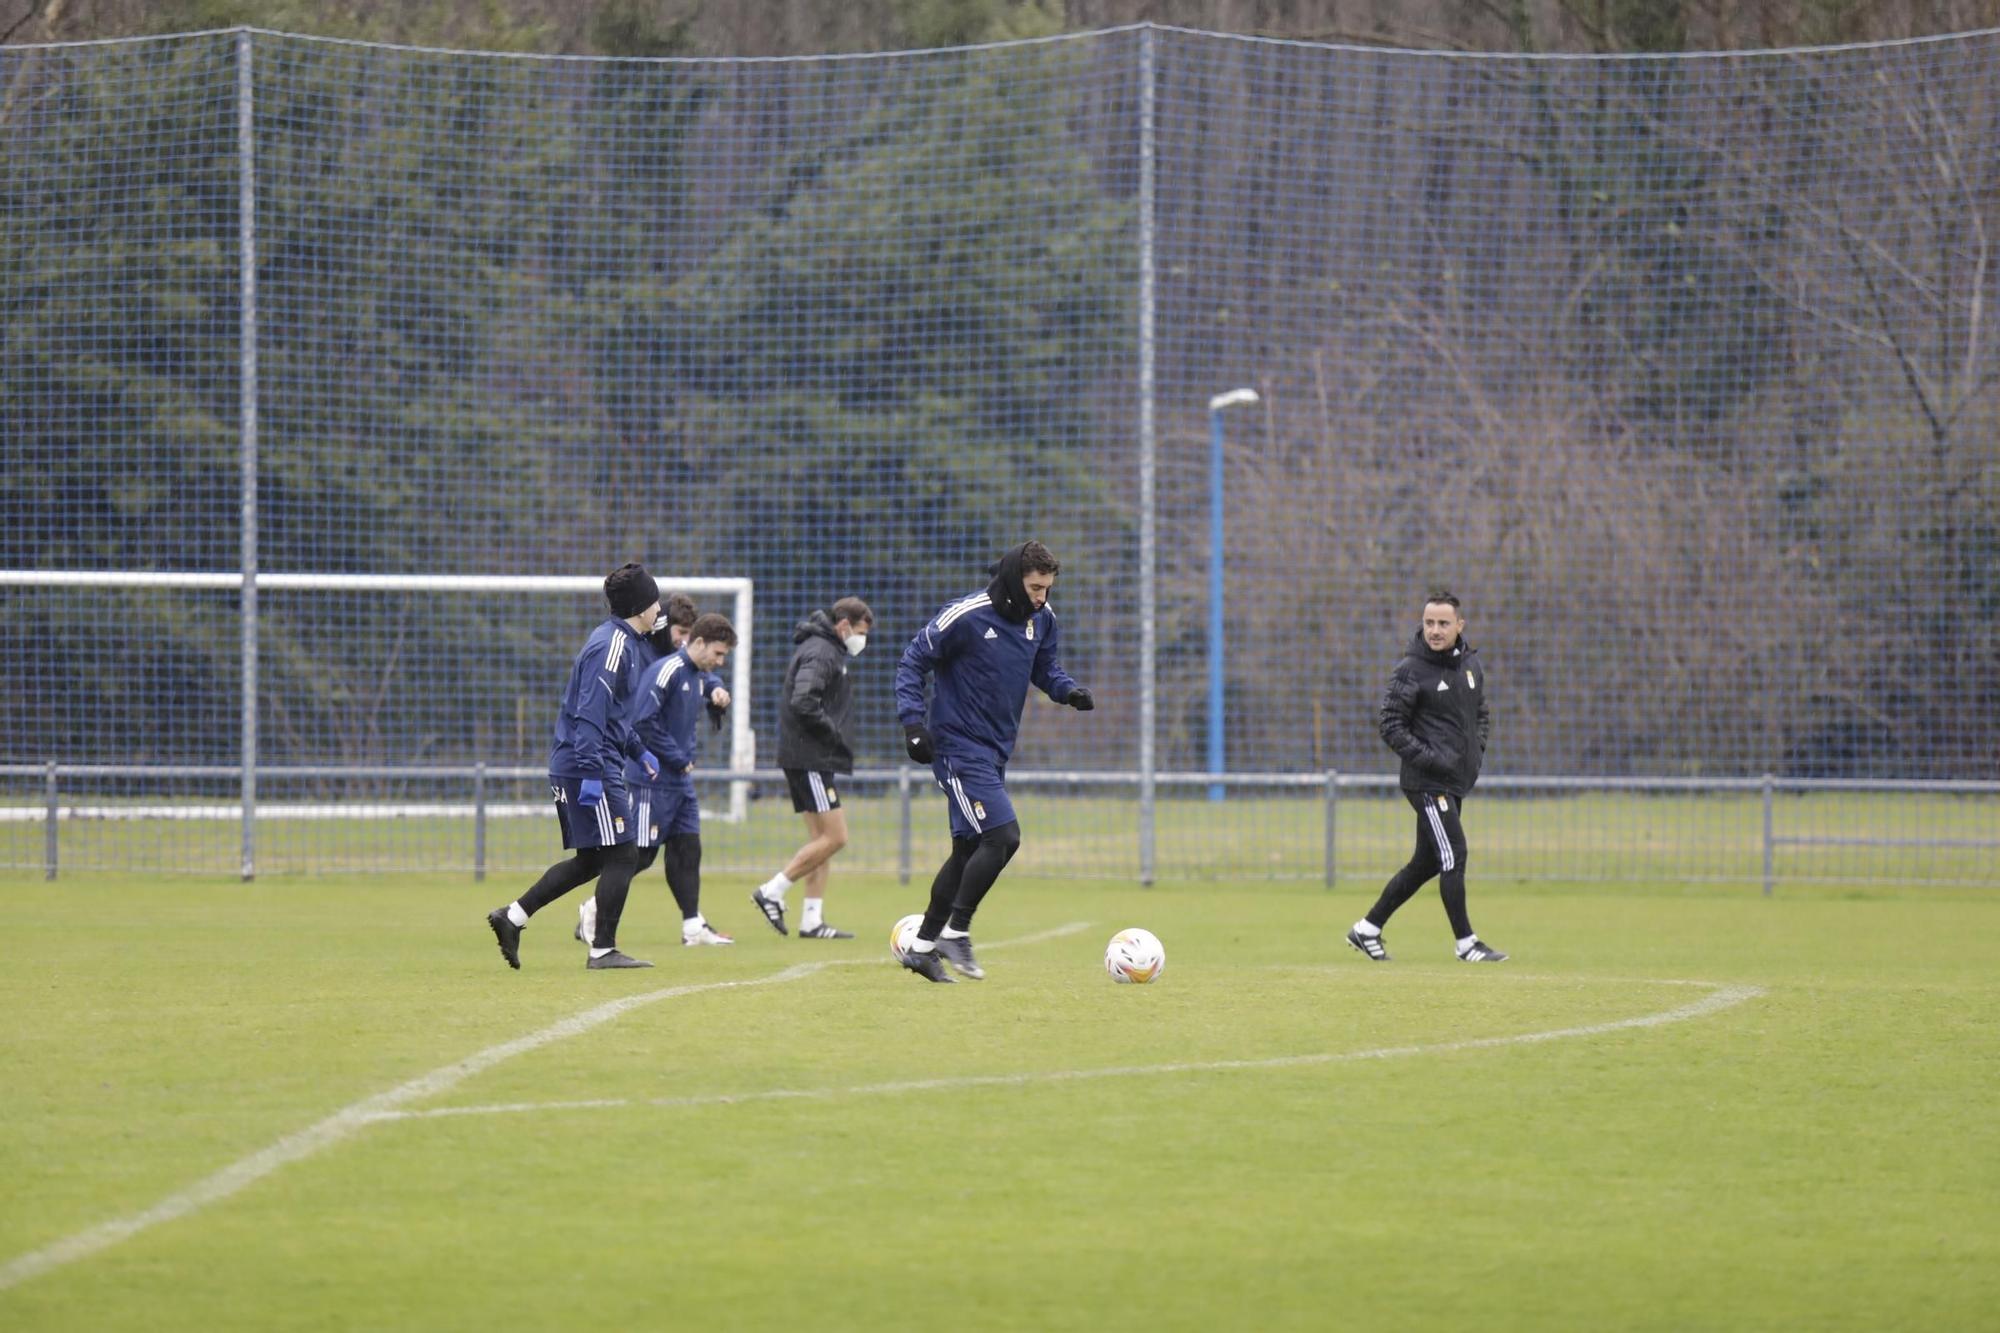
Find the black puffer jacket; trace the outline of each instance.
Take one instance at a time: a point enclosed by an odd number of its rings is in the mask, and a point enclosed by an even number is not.
[[[786,669],[779,719],[778,763],[780,767],[846,774],[853,771],[853,753],[844,733],[852,702],[847,651],[825,611],[815,611],[794,628],[795,650]]]
[[[1465,796],[1477,782],[1488,734],[1487,680],[1476,651],[1462,641],[1444,652],[1431,651],[1419,631],[1391,676],[1379,713],[1379,731],[1384,741],[1401,757],[1400,784],[1404,790]]]

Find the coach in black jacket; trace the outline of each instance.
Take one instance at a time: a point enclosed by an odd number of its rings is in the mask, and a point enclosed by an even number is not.
[[[1400,786],[1417,815],[1417,841],[1412,859],[1390,879],[1373,908],[1347,932],[1348,943],[1374,961],[1389,961],[1381,934],[1392,914],[1433,877],[1439,878],[1441,896],[1456,940],[1455,955],[1466,962],[1501,962],[1508,956],[1480,942],[1470,923],[1466,905],[1464,869],[1468,851],[1461,821],[1461,805],[1478,779],[1489,730],[1488,683],[1476,651],[1463,638],[1465,623],[1457,597],[1440,590],[1425,602],[1421,627],[1392,675],[1378,715],[1380,736],[1401,757]]]
[[[794,628],[795,650],[787,666],[780,709],[778,763],[785,772],[795,810],[804,817],[810,837],[781,872],[752,891],[752,900],[775,930],[786,935],[785,894],[796,881],[806,882],[806,898],[798,936],[805,939],[845,939],[853,936],[826,923],[822,916],[824,891],[831,858],[847,844],[847,829],[835,778],[853,772],[853,753],[845,732],[853,695],[847,662],[864,649],[873,614],[865,602],[851,597],[835,602],[830,612],[816,610]]]

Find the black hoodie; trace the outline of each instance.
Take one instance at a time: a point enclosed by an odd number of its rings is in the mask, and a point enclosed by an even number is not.
[[[1432,651],[1419,631],[1394,671],[1381,704],[1378,727],[1383,740],[1401,757],[1400,784],[1404,790],[1465,796],[1477,782],[1488,734],[1487,681],[1475,649],[1461,641],[1443,652]]]
[[[843,733],[852,703],[852,689],[848,673],[848,653],[826,612],[816,610],[794,628],[795,650],[786,668],[779,718],[778,764],[782,768],[846,774],[853,771],[853,753]]]
[[[986,590],[994,610],[1006,619],[1015,623],[1026,623],[1033,611],[1024,584],[1025,574],[1023,568],[1026,542],[1007,551],[989,570],[993,577]]]

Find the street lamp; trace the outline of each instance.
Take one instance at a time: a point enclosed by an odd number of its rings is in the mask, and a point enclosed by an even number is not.
[[[1224,710],[1224,655],[1223,651],[1225,520],[1223,411],[1232,406],[1259,403],[1260,395],[1252,388],[1238,388],[1212,397],[1209,402],[1210,424],[1210,525],[1211,553],[1209,599],[1208,667],[1208,770],[1212,775],[1224,772],[1226,761]],[[1207,789],[1210,801],[1224,800],[1224,784],[1215,781]]]

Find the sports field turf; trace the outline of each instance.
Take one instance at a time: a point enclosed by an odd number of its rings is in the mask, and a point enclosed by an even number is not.
[[[886,929],[922,895],[883,876],[837,879],[832,917],[862,938],[833,944],[778,938],[751,913],[747,875],[709,878],[709,915],[740,939],[733,949],[681,950],[656,876],[637,888],[622,942],[657,969],[588,974],[560,903],[528,931],[523,972],[506,970],[480,917],[516,888],[506,878],[191,880],[81,874],[0,879],[9,912],[0,965],[6,1077],[0,1081],[0,1329],[1256,1329],[1983,1329],[2000,1309],[1999,893],[1966,889],[1828,890],[1766,898],[1740,888],[1473,880],[1474,919],[1515,961],[1491,968],[1453,964],[1434,892],[1418,897],[1390,928],[1391,965],[1367,964],[1339,941],[1369,894],[1266,881],[1159,886],[1004,879],[979,920],[987,982],[932,987],[886,962]],[[1098,965],[1108,935],[1136,923],[1166,941],[1169,970],[1153,987],[1114,987]]]

